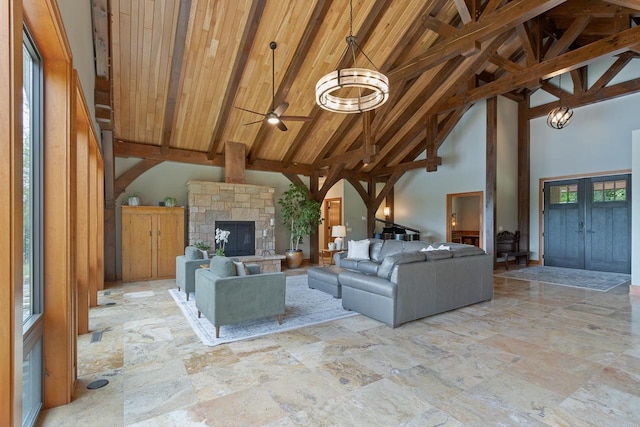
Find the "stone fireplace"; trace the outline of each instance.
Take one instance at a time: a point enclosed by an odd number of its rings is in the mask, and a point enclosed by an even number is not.
[[[187,183],[188,197],[188,240],[190,245],[202,241],[210,244],[213,250],[215,246],[215,235],[216,221],[254,222],[254,233],[255,239],[253,255],[239,256],[239,258],[247,262],[254,262],[262,264],[262,271],[280,271],[280,263],[284,256],[276,255],[275,250],[274,224],[275,214],[274,187],[235,183],[196,181],[191,181]]]

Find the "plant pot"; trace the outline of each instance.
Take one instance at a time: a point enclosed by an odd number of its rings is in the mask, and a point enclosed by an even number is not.
[[[139,196],[129,196],[127,201],[129,206],[138,206],[141,204],[141,200]]]
[[[303,257],[303,251],[299,250],[287,249],[285,252],[286,259],[288,268],[295,268],[299,267],[302,263]]]

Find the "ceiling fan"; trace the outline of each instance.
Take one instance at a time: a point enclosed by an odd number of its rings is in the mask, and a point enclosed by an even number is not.
[[[283,116],[283,114],[290,105],[286,102],[282,102],[276,108],[275,103],[275,50],[277,46],[276,42],[272,41],[269,45],[272,51],[272,101],[271,110],[265,114],[255,111],[239,107],[235,107],[235,108],[255,114],[263,116],[263,119],[243,124],[244,125],[249,125],[259,123],[265,120],[269,123],[277,126],[282,131],[286,131],[288,130],[282,120],[297,121],[307,121],[312,120],[312,117],[304,116]]]

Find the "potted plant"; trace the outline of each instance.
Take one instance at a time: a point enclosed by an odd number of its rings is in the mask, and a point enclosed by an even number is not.
[[[228,238],[231,232],[227,230],[222,230],[216,227],[215,233],[216,255],[220,256],[224,256],[225,246],[228,242]]]
[[[176,198],[168,196],[164,198],[164,206],[167,207],[174,207],[177,205],[177,201]]]
[[[193,245],[203,253],[204,260],[209,258],[208,253],[209,248],[210,250],[211,245],[202,241],[199,241]]]
[[[321,204],[315,200],[311,199],[307,190],[304,186],[299,186],[291,183],[288,189],[277,202],[281,208],[284,225],[290,233],[290,246],[285,252],[288,268],[297,268],[302,262],[303,254],[299,246],[304,235],[309,235],[321,222]]]
[[[141,201],[139,193],[135,192],[136,193],[132,193],[127,196],[127,202],[129,206],[139,206],[141,203]]]

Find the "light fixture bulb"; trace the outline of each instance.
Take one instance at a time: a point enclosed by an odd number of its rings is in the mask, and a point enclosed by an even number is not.
[[[268,123],[273,124],[278,124],[280,121],[281,120],[277,117],[275,116],[271,116],[267,118]]]

